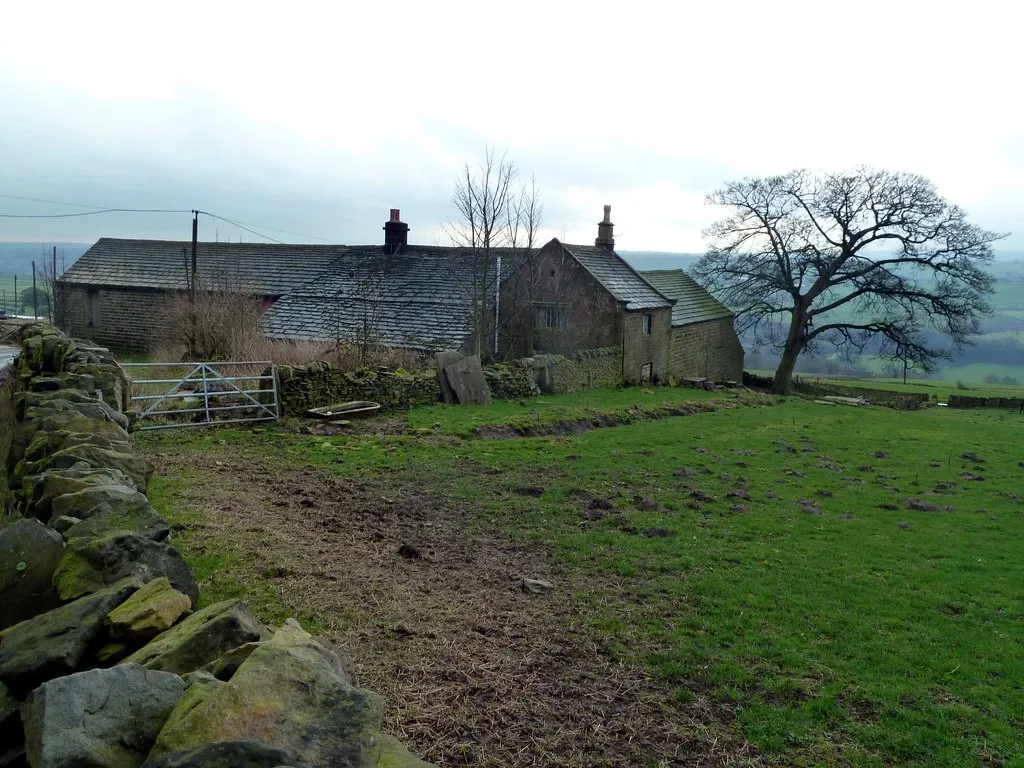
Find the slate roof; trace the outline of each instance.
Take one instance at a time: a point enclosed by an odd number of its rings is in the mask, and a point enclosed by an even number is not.
[[[673,327],[717,319],[733,317],[734,313],[723,305],[681,269],[641,271],[637,273],[664,295],[676,300],[672,314],[672,323]]]
[[[472,270],[459,256],[465,252],[452,248],[410,245],[400,254],[385,254],[379,246],[352,246],[323,273],[275,302],[264,314],[264,331],[271,338],[288,339],[357,338],[367,324],[378,343],[427,350],[460,348],[473,333]],[[507,275],[512,266],[506,257],[501,270]],[[495,249],[496,254],[509,255],[505,249]]]
[[[617,254],[603,247],[563,244],[563,248],[571,255],[617,300],[625,303],[627,311],[672,307],[672,300],[654,287]]]
[[[265,296],[280,296],[302,285],[331,266],[347,249],[343,245],[291,245],[240,243],[201,243],[197,246],[197,263],[201,282],[214,285],[227,284],[238,290]],[[185,290],[185,262],[191,263],[191,242],[101,238],[60,277],[64,282],[101,286]]]

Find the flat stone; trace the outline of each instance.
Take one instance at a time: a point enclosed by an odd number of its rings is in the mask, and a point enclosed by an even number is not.
[[[291,752],[254,741],[228,741],[202,745],[149,758],[142,768],[306,768],[303,764],[299,763]]]
[[[345,678],[340,660],[290,619],[272,638],[260,644],[232,677],[183,718],[161,731],[150,758],[165,753],[194,748],[207,743],[234,741],[256,741],[291,752],[306,765],[368,768],[379,763],[382,702],[376,694],[356,688]]]
[[[69,674],[77,669],[90,646],[99,634],[105,616],[124,601],[142,585],[129,577],[101,591],[84,597],[18,624],[6,631],[0,644],[0,678],[16,695],[27,692],[41,683],[58,676]]]
[[[132,497],[114,504],[104,503],[91,509],[84,515],[79,515],[82,521],[64,531],[64,537],[68,540],[84,538],[89,539],[97,539],[120,532],[128,532],[158,542],[167,540],[170,532],[169,524],[153,509],[145,495],[135,492]],[[67,517],[62,514],[59,519]]]
[[[137,663],[149,668],[184,674],[201,668],[219,658],[233,648],[260,639],[260,624],[243,603],[237,600],[227,600],[204,608],[155,638],[148,644],[126,659],[127,663]]]
[[[83,464],[79,467],[73,467],[62,470],[50,470],[41,474],[23,478],[26,516],[34,516],[45,521],[50,519],[52,512],[51,507],[52,499],[84,489],[99,486],[119,486],[137,490],[131,478],[116,469],[99,469]]]
[[[167,717],[185,690],[184,680],[171,673],[149,670],[137,665],[121,665],[106,669],[96,669],[72,674],[46,682],[30,694],[23,707],[27,757],[31,766],[51,768],[136,768],[143,763]]]
[[[68,469],[81,462],[93,467],[116,469],[128,476],[139,490],[144,492],[154,469],[148,460],[133,453],[102,448],[91,445],[80,445],[60,450],[36,462],[20,462],[15,468],[15,477],[33,476],[49,469]]]
[[[64,515],[77,517],[83,519],[90,517],[102,508],[121,506],[135,507],[148,504],[148,498],[132,486],[120,485],[95,485],[52,498],[50,506],[54,516]]]
[[[52,584],[52,577],[63,552],[63,540],[60,534],[35,519],[21,519],[0,529],[0,629],[4,629],[56,606],[57,596]]]
[[[192,602],[189,597],[174,589],[166,577],[160,577],[149,582],[106,616],[104,623],[112,640],[127,640],[137,642],[147,642],[161,633],[169,629],[184,615],[191,609]]]
[[[187,595],[194,604],[198,601],[198,588],[193,575],[184,562],[179,552],[165,542],[156,542],[133,533],[119,531],[101,538],[70,538],[52,579],[61,600],[69,600],[98,590],[126,576],[132,576],[144,583],[164,575],[177,590]]]

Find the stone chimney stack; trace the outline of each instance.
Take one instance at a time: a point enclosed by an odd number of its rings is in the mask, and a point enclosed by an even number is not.
[[[598,236],[594,244],[609,250],[614,250],[613,224],[610,220],[610,215],[611,205],[604,205],[604,216],[603,221],[598,223]]]
[[[409,227],[406,223],[400,222],[400,209],[390,209],[390,220],[386,222],[383,228],[385,233],[385,243],[384,248],[385,252],[391,254],[403,252],[406,248],[407,244]]]

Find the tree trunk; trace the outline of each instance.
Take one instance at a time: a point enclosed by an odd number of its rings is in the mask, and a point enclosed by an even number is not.
[[[793,310],[791,325],[780,362],[775,374],[771,390],[773,394],[784,395],[790,394],[792,390],[792,379],[797,359],[802,349],[805,320],[805,310],[802,304],[802,296],[796,300],[796,305]]]

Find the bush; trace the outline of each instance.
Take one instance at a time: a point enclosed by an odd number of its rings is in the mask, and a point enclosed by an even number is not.
[[[1003,376],[1000,383],[1007,386],[1019,386],[1019,382],[1017,378],[1010,376]]]
[[[983,382],[986,384],[1000,384],[1000,378],[998,374],[992,373],[987,373],[983,378]]]

